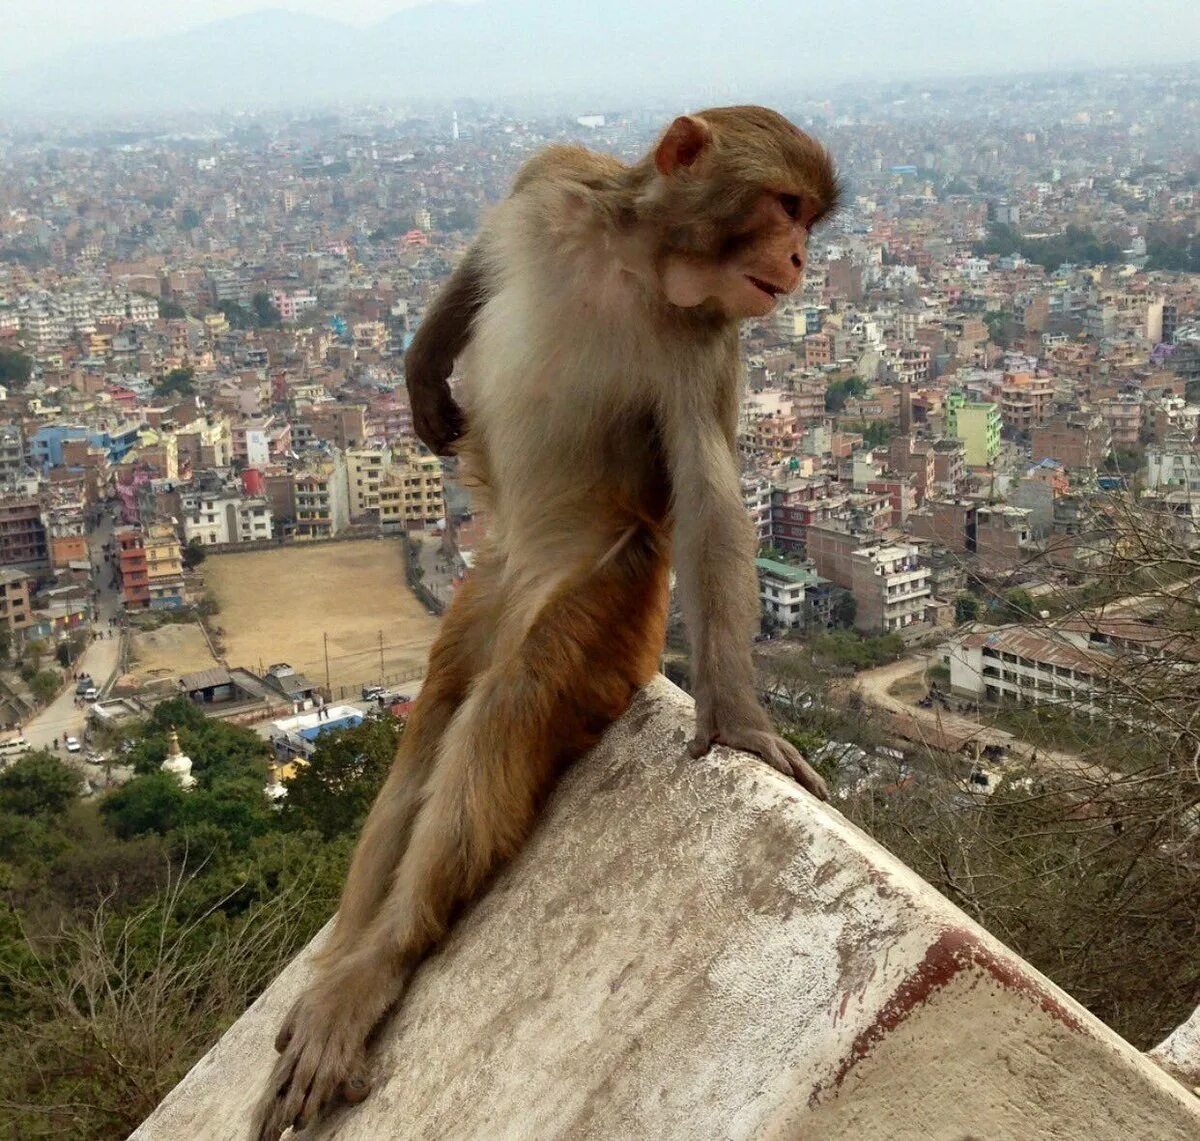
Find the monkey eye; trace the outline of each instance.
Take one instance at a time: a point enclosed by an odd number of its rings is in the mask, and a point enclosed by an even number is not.
[[[801,199],[798,195],[790,194],[779,194],[779,200],[780,204],[787,216],[794,220],[799,216]]]

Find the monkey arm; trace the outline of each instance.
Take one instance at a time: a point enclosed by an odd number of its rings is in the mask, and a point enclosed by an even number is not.
[[[477,240],[470,248],[424,317],[405,356],[405,376],[416,434],[437,455],[451,455],[453,444],[466,430],[462,411],[451,395],[448,380],[456,360],[469,341],[474,319],[489,297],[486,261],[481,242]]]
[[[716,743],[751,751],[822,799],[828,796],[824,782],[791,744],[776,735],[756,696],[751,648],[760,608],[754,563],[755,539],[754,528],[742,501],[737,461],[729,436],[717,412],[693,408],[667,414],[664,436],[673,489],[675,567],[680,600],[692,648],[692,674],[696,703],[696,734],[689,751],[699,757]],[[695,389],[680,398],[695,399]]]

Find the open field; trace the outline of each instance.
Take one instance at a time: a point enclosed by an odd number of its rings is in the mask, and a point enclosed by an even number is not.
[[[198,624],[169,624],[154,630],[137,632],[132,635],[129,673],[142,684],[163,678],[210,668],[216,664],[203,633]]]
[[[379,680],[381,632],[385,679],[422,668],[439,625],[405,586],[402,539],[289,546],[266,551],[210,556],[202,566],[205,589],[221,608],[211,623],[219,629],[228,664],[255,670],[284,661],[321,684],[325,681],[324,634],[328,635],[329,675],[334,690]]]

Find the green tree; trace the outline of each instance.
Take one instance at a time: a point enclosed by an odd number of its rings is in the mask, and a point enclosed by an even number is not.
[[[176,828],[182,820],[187,795],[175,777],[168,773],[154,772],[136,776],[120,788],[109,794],[100,805],[100,813],[106,824],[118,838],[124,840],[150,833],[166,834]]]
[[[12,648],[12,637],[11,632],[7,625],[0,625],[0,661],[8,661]]]
[[[168,752],[171,730],[178,732],[181,749],[193,760],[193,774],[203,788],[220,779],[250,776],[265,784],[266,764],[271,752],[266,742],[250,730],[207,717],[200,708],[184,696],[158,704],[142,728],[138,742],[127,755],[128,762],[140,775],[157,772]]]
[[[181,319],[186,318],[187,314],[183,306],[173,301],[166,299],[158,299],[159,313],[161,318],[166,319]]]
[[[252,313],[239,303],[232,300],[225,300],[217,303],[217,308],[226,318],[231,328],[239,330],[246,330],[254,327],[255,322]]]
[[[195,390],[193,384],[194,370],[191,366],[172,368],[155,388],[156,395],[164,396],[176,393],[180,395],[193,395]]]
[[[180,219],[180,227],[185,230],[192,230],[201,225],[201,217],[197,210],[192,206],[188,206],[183,209]]]
[[[835,626],[845,628],[852,627],[857,616],[857,602],[853,595],[848,592],[842,592],[835,601],[831,611],[831,618]]]
[[[955,600],[955,622],[961,624],[977,620],[980,612],[980,601],[973,595],[964,593],[958,595]]]
[[[198,537],[193,537],[185,546],[182,553],[182,561],[184,566],[189,569],[193,569],[203,563],[206,557],[204,547]]]
[[[1002,621],[1017,622],[1027,621],[1035,616],[1035,603],[1028,590],[1021,588],[1012,588],[1005,593],[998,609]]]
[[[252,310],[256,324],[261,327],[279,327],[282,323],[280,310],[274,305],[266,292],[258,292],[252,296]]]
[[[22,352],[12,349],[0,347],[0,384],[11,387],[18,388],[22,387],[31,379],[33,364],[32,358]]]
[[[831,382],[827,387],[825,398],[825,405],[826,411],[834,414],[839,413],[843,410],[848,398],[864,396],[867,390],[867,383],[859,377],[853,377],[846,380]]]
[[[386,715],[375,715],[356,728],[326,734],[321,737],[309,764],[303,766],[288,783],[285,813],[290,822],[302,827],[315,829],[327,838],[356,830],[364,818],[390,769],[402,731],[398,722]]]
[[[40,750],[23,756],[0,775],[0,811],[28,817],[55,817],[61,815],[78,796],[81,779],[69,766],[47,751]]]
[[[49,702],[57,695],[61,682],[61,677],[57,671],[50,669],[37,671],[29,683],[30,689],[36,699],[42,703]]]

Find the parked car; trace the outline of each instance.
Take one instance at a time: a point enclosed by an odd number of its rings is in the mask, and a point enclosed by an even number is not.
[[[75,692],[78,697],[84,695],[89,688],[94,688],[95,684],[90,675],[84,675],[76,682]]]
[[[378,696],[378,700],[381,705],[390,705],[407,703],[412,700],[411,696],[397,691],[388,690],[381,692]]]
[[[88,701],[96,701],[99,697],[99,690],[93,685],[89,685],[82,693],[83,698]]]
[[[385,692],[384,686],[374,685],[363,685],[361,690],[362,696],[362,700],[366,701],[375,700],[379,700]]]
[[[80,752],[82,748],[81,744],[77,738],[73,736],[67,736],[65,739],[65,747],[69,753],[76,753]]]
[[[109,759],[105,754],[96,752],[89,749],[84,753],[84,758],[87,763],[95,765],[101,765],[107,763]]]

